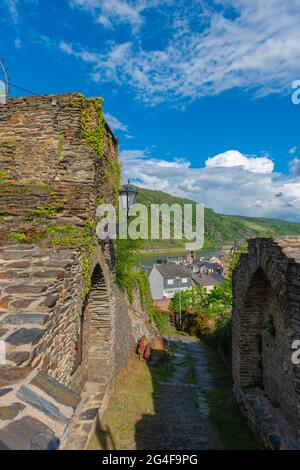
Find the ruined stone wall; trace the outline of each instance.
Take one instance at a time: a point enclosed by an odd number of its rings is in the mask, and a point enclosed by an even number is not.
[[[139,332],[148,332],[146,313],[130,308],[126,295],[115,284],[113,243],[99,243],[95,236],[97,205],[102,202],[115,202],[118,191],[118,149],[117,142],[103,118],[101,102],[93,99],[85,100],[80,94],[25,98],[9,100],[7,105],[0,107],[0,338],[6,345],[6,365],[0,368],[0,397],[5,396],[4,420],[0,414],[0,448],[84,448],[99,410],[103,413],[113,390],[117,373],[125,365],[139,338]],[[45,432],[49,438],[33,444],[34,436],[40,432]],[[82,338],[82,353],[78,362],[78,340]],[[10,411],[12,402],[16,408]]]
[[[49,186],[26,184],[15,182],[10,183],[0,183],[0,245],[11,244],[14,240],[14,234],[24,234],[26,243],[38,243],[49,238],[49,225],[74,227],[83,228],[88,221],[93,219],[96,210],[97,194],[92,184],[86,184],[83,191],[83,186],[78,183],[67,184],[61,183],[54,183]],[[58,208],[54,210],[52,216],[51,207]],[[43,218],[42,211],[46,212]]]
[[[48,183],[56,179],[62,182],[78,181],[82,184],[86,182],[94,182],[97,169],[94,152],[88,148],[82,137],[82,110],[81,101],[76,94],[59,95],[18,98],[9,99],[6,105],[0,105],[0,169],[8,172],[12,179],[36,181],[39,185],[44,182]],[[105,142],[105,153],[117,156],[116,140],[110,132],[106,124],[106,130],[112,137]]]
[[[0,105],[0,245],[10,243],[14,234],[21,234],[28,243],[36,243],[42,239],[48,238],[47,229],[49,224],[78,226],[82,227],[86,222],[94,219],[98,201],[114,202],[118,184],[115,168],[118,164],[118,143],[105,122],[103,126],[101,156],[94,149],[97,140],[98,122],[101,129],[102,115],[97,109],[98,102],[92,99],[86,100],[76,93],[56,96],[32,97],[8,100],[7,105]],[[95,116],[96,125],[92,121],[90,134],[85,130],[88,109],[88,116]]]
[[[300,239],[296,237],[284,237],[277,239],[256,239],[250,240],[247,254],[243,254],[235,271],[233,280],[234,290],[233,329],[233,373],[235,393],[251,425],[260,435],[266,446],[273,449],[300,448],[300,391],[298,384],[300,377],[300,367],[292,363],[293,341],[300,339]]]

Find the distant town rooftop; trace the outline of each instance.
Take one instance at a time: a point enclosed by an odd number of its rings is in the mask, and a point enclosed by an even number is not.
[[[165,278],[174,278],[176,277],[187,278],[191,277],[191,272],[187,269],[182,266],[173,264],[156,264],[155,266],[158,272]]]

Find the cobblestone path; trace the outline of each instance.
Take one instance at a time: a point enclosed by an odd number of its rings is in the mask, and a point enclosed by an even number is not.
[[[201,345],[190,337],[176,336],[170,341],[175,350],[174,364],[175,370],[171,380],[167,382],[162,382],[154,391],[155,415],[144,415],[142,420],[136,425],[136,449],[171,450],[215,450],[223,448],[208,419],[209,410],[205,398],[205,392],[214,389],[212,377],[207,367],[206,359]],[[193,371],[191,380],[191,369]]]

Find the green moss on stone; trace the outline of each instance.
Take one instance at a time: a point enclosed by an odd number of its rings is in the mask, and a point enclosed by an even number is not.
[[[11,242],[16,243],[24,243],[26,240],[26,235],[23,233],[15,232],[10,235],[10,238]]]

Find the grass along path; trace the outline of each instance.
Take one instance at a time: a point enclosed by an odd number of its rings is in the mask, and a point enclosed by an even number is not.
[[[249,428],[243,415],[239,407],[234,398],[232,390],[233,386],[231,375],[231,371],[226,367],[220,358],[219,353],[214,349],[208,346],[204,345],[205,356],[207,360],[208,368],[213,375],[215,386],[214,390],[206,392],[206,400],[209,407],[209,416],[210,420],[223,442],[225,449],[232,450],[253,450],[262,449],[262,443],[257,439]]]
[[[248,428],[232,395],[232,386],[229,371],[225,369],[216,352],[204,346],[196,339],[183,334],[178,335],[171,331],[173,345],[176,351],[173,361],[173,367],[162,365],[154,369],[135,356],[131,358],[126,369],[119,376],[114,394],[109,404],[108,408],[89,445],[89,449],[100,450],[170,449],[175,450],[192,449],[196,450],[207,449],[257,449],[259,445]]]
[[[107,410],[100,424],[98,424],[94,437],[91,440],[88,448],[92,450],[130,450],[135,449],[135,424],[141,420],[144,413],[153,414],[155,411],[152,397],[153,393],[153,383],[151,374],[149,369],[144,361],[140,361],[136,355],[129,359],[128,366],[120,374],[117,380],[115,392],[110,402]]]

